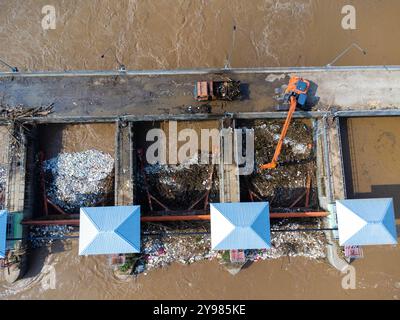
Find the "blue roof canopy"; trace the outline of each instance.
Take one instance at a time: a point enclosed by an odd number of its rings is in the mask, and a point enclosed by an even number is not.
[[[5,258],[6,252],[6,244],[7,226],[7,218],[8,214],[7,211],[3,210],[1,211],[0,212],[0,258]]]
[[[397,236],[395,218],[394,214],[393,199],[389,198],[380,198],[378,199],[356,199],[340,200],[336,201],[336,207],[338,222],[339,239],[340,245],[372,245],[397,244]]]
[[[269,202],[256,202],[242,203],[214,203],[210,205],[211,211],[211,241],[213,250],[253,249],[265,249],[271,247],[270,234],[269,207]]]
[[[81,208],[80,213],[79,251],[79,255],[113,254],[128,253],[136,253],[140,252],[140,206],[117,206],[115,207],[101,207]]]

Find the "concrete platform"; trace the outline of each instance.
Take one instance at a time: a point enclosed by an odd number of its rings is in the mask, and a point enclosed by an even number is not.
[[[59,73],[0,73],[0,100],[3,104],[16,105],[20,104],[29,107],[54,103],[54,113],[41,121],[48,122],[100,121],[113,121],[124,116],[128,121],[177,118],[192,119],[222,116],[225,113],[233,113],[239,117],[257,113],[259,117],[270,112],[272,117],[285,116],[285,113],[274,113],[275,102],[273,98],[275,89],[287,83],[290,76],[294,74],[304,77],[311,81],[319,102],[313,109],[318,117],[318,111],[338,110],[344,112],[377,111],[399,114],[400,98],[400,66],[378,67],[280,68],[262,69],[221,69],[146,71],[129,71],[125,72],[111,71],[82,71]],[[206,79],[218,80],[228,76],[243,83],[244,98],[240,101],[224,102],[218,101],[212,102],[212,115],[191,115],[184,112],[186,106],[198,104],[193,97],[193,89],[196,81]],[[307,113],[303,116],[310,116],[313,114]]]

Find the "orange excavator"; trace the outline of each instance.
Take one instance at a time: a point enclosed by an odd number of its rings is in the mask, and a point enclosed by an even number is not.
[[[288,114],[283,127],[275,152],[272,159],[269,163],[261,165],[260,168],[262,170],[269,169],[273,169],[277,167],[278,163],[278,159],[282,148],[283,142],[285,138],[293,115],[295,111],[298,106],[301,108],[305,106],[307,99],[307,93],[310,86],[310,82],[302,78],[296,76],[292,76],[289,81],[287,88],[284,92],[283,99],[284,106],[290,105],[289,106]]]

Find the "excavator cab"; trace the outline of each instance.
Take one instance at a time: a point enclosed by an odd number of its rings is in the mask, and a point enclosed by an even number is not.
[[[300,77],[294,76],[290,78],[290,79],[282,100],[284,104],[289,105],[287,118],[286,119],[272,160],[268,163],[260,166],[261,170],[269,169],[273,169],[277,167],[278,163],[278,159],[281,152],[282,146],[288,130],[293,114],[297,106],[304,108],[307,101],[307,94],[310,87],[310,82]]]
[[[309,81],[299,77],[294,76],[291,77],[283,95],[277,98],[282,104],[277,107],[277,111],[288,111],[290,107],[290,97],[293,96],[297,99],[297,106],[304,109],[307,101],[307,93],[309,89],[310,85]]]

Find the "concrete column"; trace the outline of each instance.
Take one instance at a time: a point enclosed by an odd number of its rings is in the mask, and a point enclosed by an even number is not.
[[[132,205],[134,202],[133,177],[133,172],[132,174],[133,166],[133,125],[129,122],[122,122],[118,121],[117,123],[115,151],[115,205]]]
[[[237,149],[234,145],[234,136],[235,120],[231,119],[222,119],[221,122],[221,129],[227,129],[225,132],[227,133],[225,137],[222,133],[220,139],[220,162],[219,166],[220,198],[220,202],[240,202],[240,192],[239,169],[237,164],[235,161],[234,152],[237,152]],[[223,141],[229,137],[228,141]]]

